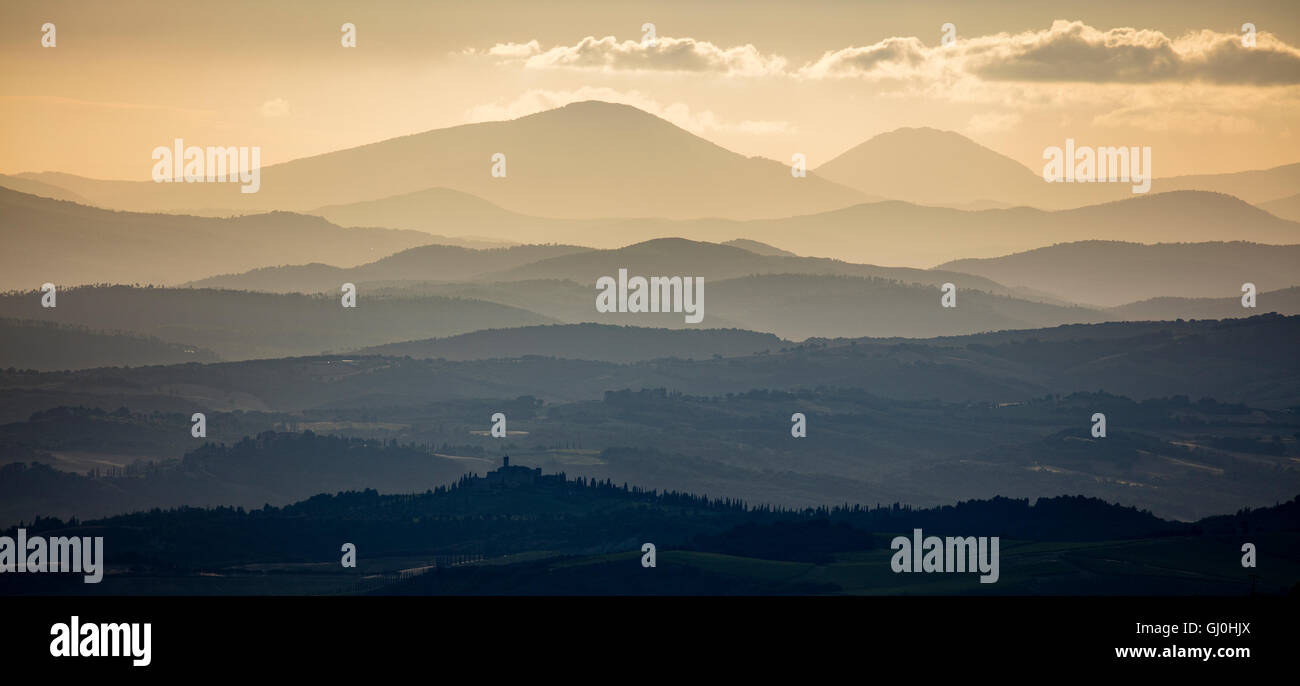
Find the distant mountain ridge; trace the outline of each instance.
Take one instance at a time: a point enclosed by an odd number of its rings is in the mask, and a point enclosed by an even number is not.
[[[242,195],[233,183],[158,184],[146,181],[103,181],[58,174],[24,174],[20,177],[62,187],[106,207],[143,211],[180,211],[198,208],[225,208],[238,212],[281,210],[305,212],[328,206],[371,201],[440,188],[469,193],[510,211],[544,217],[585,218],[608,217],[771,217],[813,212],[860,202],[870,197],[813,175],[794,179],[789,167],[779,162],[736,154],[632,106],[588,100],[512,120],[460,125],[391,139],[264,167],[259,192]],[[505,155],[505,176],[493,176],[494,154]]]
[[[445,233],[455,217],[485,227],[500,226],[506,212],[573,219],[622,218],[774,218],[823,212],[863,202],[890,199],[925,205],[970,209],[1028,206],[1043,209],[1065,209],[1126,199],[1134,194],[1127,183],[1071,184],[1045,182],[1040,173],[953,131],[906,127],[873,136],[817,167],[805,178],[793,179],[785,163],[738,155],[632,106],[588,100],[512,120],[461,125],[381,141],[265,167],[261,191],[243,196],[229,184],[157,184],[146,181],[107,181],[54,172],[28,173],[0,178],[0,185],[122,210],[218,215],[279,210],[317,213],[354,226],[387,226]],[[1295,194],[1300,184],[1300,163],[1259,170],[1154,178],[1150,193],[1193,190],[1231,194],[1253,204],[1274,202]],[[495,178],[489,172],[495,153],[507,155],[506,177]],[[487,210],[454,193],[469,194],[497,207]],[[706,185],[714,191],[703,196],[695,190]]]
[[[717,356],[751,355],[764,351],[776,351],[790,343],[770,334],[734,329],[658,329],[585,323],[486,330],[445,338],[395,343],[361,349],[357,354],[423,357],[453,360],[515,358],[531,355],[622,363],[661,358],[705,359]]]
[[[346,269],[320,264],[286,266],[263,268],[240,274],[227,274],[199,280],[187,285],[197,287],[242,289],[275,292],[296,292],[311,293],[338,290],[342,282],[353,282],[397,280],[438,281],[461,281],[473,279],[487,273],[505,270],[547,258],[587,252],[591,249],[578,246],[556,245],[523,245],[504,248],[474,249],[443,245],[425,245],[395,253],[370,263]]]
[[[274,294],[212,289],[99,286],[62,290],[55,308],[41,308],[39,292],[0,294],[0,316],[88,327],[94,329],[131,332],[168,341],[184,341],[210,350],[228,360],[295,356],[345,350],[391,342],[458,334],[483,329],[555,323],[548,317],[496,303],[445,297],[403,298],[368,298],[364,292],[358,294],[357,308],[342,308],[339,295]]]
[[[384,229],[350,229],[338,227],[318,217],[279,212],[221,219],[174,215],[116,212],[0,188],[0,237],[6,249],[0,254],[0,289],[29,289],[50,281],[58,286],[98,283],[133,283],[176,284],[209,275],[293,262],[326,262],[344,266],[370,261],[404,249],[432,242],[429,236],[421,232]]]
[[[960,134],[936,129],[904,127],[875,136],[817,167],[816,172],[826,178],[871,195],[926,205],[971,209],[981,206],[1028,206],[1046,210],[1067,209],[1115,201],[1134,196],[1131,183],[1049,183],[1041,176],[1041,167],[1031,169]],[[1154,177],[1149,193],[1194,190],[1229,194],[1255,205],[1276,200],[1292,194],[1300,185],[1300,163],[1247,172]]]
[[[995,258],[955,260],[939,266],[943,269],[980,275],[1009,286],[1023,286],[1046,292],[1071,301],[1095,306],[1112,307],[1159,296],[1225,298],[1240,293],[1242,284],[1254,283],[1259,291],[1276,290],[1300,284],[1300,245],[1270,245],[1241,242],[1165,243],[1150,245],[1117,241],[1083,241],[1059,244]]]

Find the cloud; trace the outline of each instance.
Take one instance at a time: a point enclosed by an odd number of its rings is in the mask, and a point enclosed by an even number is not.
[[[510,59],[525,59],[534,55],[540,52],[540,45],[538,41],[534,39],[524,44],[510,43],[502,44],[498,44],[486,51],[486,54],[495,57]],[[470,49],[466,51],[472,54],[474,49]]]
[[[1199,107],[1131,107],[1117,109],[1093,118],[1092,125],[1100,127],[1133,128],[1154,131],[1176,131],[1188,134],[1242,134],[1258,131],[1260,127],[1250,118],[1237,114],[1209,110]]]
[[[899,80],[950,83],[966,78],[984,82],[1132,84],[1167,82],[1201,82],[1225,85],[1300,85],[1300,51],[1268,33],[1257,33],[1255,47],[1243,47],[1241,34],[1204,30],[1173,38],[1157,30],[1124,27],[1101,30],[1079,21],[1057,20],[1047,29],[1010,34],[1002,33],[959,39],[955,44],[928,46],[918,37],[890,37],[873,44],[827,51],[821,58],[794,70],[783,56],[763,53],[752,44],[724,47],[692,38],[661,37],[655,43],[588,36],[574,44],[543,48],[537,39],[524,43],[499,43],[485,50],[467,49],[466,54],[485,56],[531,69],[581,69],[607,71],[658,71],[750,76],[786,76],[810,80],[852,78],[874,81]]]
[[[283,98],[276,98],[266,101],[261,105],[260,110],[262,116],[268,118],[277,118],[289,116],[290,110],[288,101]]]
[[[1256,47],[1243,47],[1241,35],[1202,30],[1174,39],[1159,31],[1119,27],[1103,31],[1077,21],[1056,20],[1049,29],[1012,34],[1004,33],[961,39],[952,45],[927,47],[917,38],[890,37],[875,44],[827,52],[817,61],[798,70],[797,75],[807,79],[836,78],[954,80],[967,75],[983,81],[1033,83],[1113,83],[1204,82],[1222,85],[1300,85],[1300,51],[1265,33],[1258,33]]]
[[[777,75],[786,71],[786,60],[778,56],[765,56],[751,44],[741,46],[721,47],[709,42],[686,38],[661,37],[652,43],[628,40],[619,42],[612,36],[597,39],[592,35],[571,46],[557,46],[543,51],[537,41],[498,44],[484,51],[466,51],[512,62],[520,62],[527,69],[555,69],[562,68],[610,71],[658,71],[708,73],[732,76],[752,76]]]
[[[891,37],[868,46],[853,47],[827,52],[819,60],[804,67],[796,73],[801,77],[811,79],[854,77],[887,78],[912,77],[920,75],[930,63],[938,64],[938,60],[932,60],[933,49],[926,47],[917,37]]]
[[[499,102],[476,106],[466,112],[465,117],[468,122],[494,121],[516,118],[564,106],[569,103],[596,100],[630,105],[660,117],[682,128],[697,134],[720,132],[754,135],[769,135],[796,132],[796,128],[786,121],[760,121],[756,120],[726,121],[709,110],[695,111],[685,104],[678,102],[665,105],[637,91],[622,91],[605,87],[583,87],[575,90],[563,91],[533,89],[506,103]]]

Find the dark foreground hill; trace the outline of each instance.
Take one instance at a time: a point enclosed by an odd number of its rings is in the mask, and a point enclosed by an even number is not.
[[[1261,590],[1240,565],[1234,542],[1244,538],[1273,543],[1300,541],[1299,502],[1190,523],[1167,522],[1142,511],[1088,498],[992,499],[923,510],[894,505],[783,510],[681,493],[666,493],[506,466],[480,477],[465,477],[450,486],[385,496],[371,490],[317,496],[283,507],[156,510],[86,522],[45,519],[26,525],[27,535],[102,535],[110,573],[100,588],[45,575],[6,575],[0,579],[0,593],[246,593],[363,592],[437,594],[608,594],[1035,593],[1076,585],[1070,593],[1207,593],[1286,592],[1300,577],[1297,554],[1284,548],[1267,553],[1271,571]],[[1000,542],[996,584],[980,584],[977,572],[946,574],[899,574],[891,571],[892,537],[917,529],[929,536],[997,537]],[[352,569],[339,565],[343,543],[354,545],[360,563]],[[648,542],[656,549],[656,565],[649,569],[639,562]]]

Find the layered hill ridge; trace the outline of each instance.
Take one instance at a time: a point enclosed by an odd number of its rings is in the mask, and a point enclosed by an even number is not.
[[[1083,241],[1059,244],[996,258],[958,260],[939,265],[941,269],[980,275],[1010,286],[1022,286],[1049,293],[1070,301],[1096,306],[1113,307],[1156,296],[1199,298],[1223,298],[1239,294],[1243,283],[1253,283],[1261,291],[1300,285],[1300,245],[1269,245],[1244,242],[1164,243],[1151,245],[1118,241]]]
[[[277,209],[307,212],[325,206],[376,200],[440,187],[470,193],[511,211],[546,217],[736,217],[787,216],[847,205],[867,199],[860,193],[811,175],[796,180],[782,163],[733,153],[649,113],[624,105],[589,100],[513,120],[462,125],[415,134],[264,167],[258,193],[240,194],[237,183],[165,184],[81,179],[65,175],[33,174],[21,176],[59,186],[111,208],[151,211],[173,211],[200,208],[223,208],[243,212]],[[505,155],[505,177],[492,176],[495,154]]]
[[[282,212],[223,218],[117,212],[0,188],[0,237],[6,249],[0,255],[0,289],[28,289],[50,281],[59,286],[96,283],[136,283],[177,284],[201,276],[294,262],[323,262],[347,266],[367,262],[401,250],[431,242],[431,237],[421,232],[386,229],[344,229],[318,217]]]
[[[318,213],[350,225],[416,228],[443,233],[448,223],[493,228],[509,223],[509,214],[568,219],[634,218],[774,218],[820,213],[867,201],[890,199],[925,205],[979,209],[1025,206],[1062,210],[1132,197],[1131,183],[1048,184],[1039,172],[955,132],[924,128],[902,128],[874,136],[817,167],[805,178],[793,178],[783,162],[737,154],[633,106],[589,100],[506,121],[476,123],[432,130],[267,166],[261,170],[260,191],[243,195],[235,183],[160,183],[90,179],[56,171],[5,176],[0,185],[119,210],[223,214],[278,210]],[[1231,194],[1255,205],[1283,200],[1300,188],[1300,163],[1237,173],[1156,177],[1149,192],[1193,190]],[[495,154],[505,155],[505,177],[492,175]]]

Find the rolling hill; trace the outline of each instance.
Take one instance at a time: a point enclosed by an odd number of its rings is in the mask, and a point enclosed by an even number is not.
[[[707,237],[712,233],[736,235],[737,230],[749,238],[808,254],[818,252],[816,245],[833,245],[837,258],[909,266],[943,264],[956,259],[995,257],[1059,243],[1091,240],[1165,242],[1248,241],[1280,245],[1300,243],[1300,223],[1280,219],[1232,196],[1196,191],[1179,191],[1130,198],[1109,203],[1050,212],[1024,207],[970,211],[893,202],[870,203],[821,214],[746,222],[739,228],[732,226],[682,228],[678,235]]]
[[[50,281],[59,286],[99,283],[177,284],[206,276],[288,263],[321,262],[345,266],[371,261],[404,249],[429,243],[432,239],[422,232],[381,229],[345,229],[317,217],[280,212],[229,218],[215,218],[111,211],[0,188],[0,237],[6,248],[0,256],[0,289],[29,289]]]
[[[0,318],[0,366],[47,371],[107,367],[176,364],[191,362],[207,363],[217,361],[218,357],[212,351],[186,344],[165,342],[155,338],[126,333],[90,330],[84,327],[62,325],[49,322]]]
[[[1261,291],[1300,285],[1300,245],[1270,245],[1242,242],[1169,243],[1150,245],[1117,241],[1083,241],[1066,243],[995,258],[958,260],[942,264],[938,268],[983,276],[1009,286],[1024,286],[1075,302],[1104,307],[1112,307],[1157,296],[1193,298],[1222,297],[1240,293],[1242,283],[1251,282]]]
[[[1287,220],[1300,222],[1300,193],[1266,202],[1260,203],[1259,207],[1279,217]]]
[[[717,356],[751,355],[765,351],[776,351],[790,343],[773,335],[735,329],[698,329],[678,330],[587,324],[539,326],[486,330],[445,338],[403,342],[370,347],[357,351],[362,355],[405,356],[454,360],[517,358],[527,355],[623,363],[662,358],[705,359]]]
[[[443,245],[426,245],[396,253],[367,264],[347,269],[318,264],[265,268],[239,274],[228,274],[200,280],[188,285],[197,287],[251,290],[287,293],[292,292],[312,293],[337,291],[344,282],[360,283],[370,281],[457,281],[473,279],[484,274],[509,269],[543,259],[586,252],[591,249],[576,246],[554,245],[528,245],[503,248],[474,249]]]
[[[1124,320],[1218,319],[1247,317],[1262,313],[1273,312],[1283,315],[1300,315],[1300,287],[1291,287],[1267,292],[1260,290],[1257,294],[1257,303],[1255,309],[1243,308],[1240,295],[1217,298],[1161,297],[1146,299],[1107,309],[1108,315],[1114,318]]]
[[[905,282],[938,285],[950,281],[959,287],[1005,293],[1010,291],[990,280],[960,273],[858,264],[833,259],[760,254],[741,247],[676,238],[664,238],[645,241],[616,249],[591,251],[550,258],[480,277],[485,280],[564,279],[593,286],[601,276],[616,276],[620,268],[626,268],[630,275],[675,275],[704,277],[707,283],[754,274],[804,274],[839,275],[893,279]]]
[[[70,288],[60,292],[57,308],[41,308],[39,292],[0,294],[0,316],[76,325],[99,329],[131,332],[172,342],[182,341],[211,350],[226,360],[317,354],[325,350],[340,351],[384,343],[464,333],[480,329],[545,324],[553,321],[534,313],[489,302],[439,297],[411,298],[374,298],[359,290],[356,308],[342,308],[339,295],[272,294],[210,289],[137,288],[124,286]],[[0,359],[0,366],[11,366],[11,362]]]
[[[315,209],[310,213],[342,226],[379,226],[391,228],[417,230],[436,234],[445,231],[471,232],[498,235],[508,233],[508,227],[522,223],[532,223],[546,221],[504,210],[494,204],[470,194],[445,188],[431,188],[406,194],[348,204],[336,204]]]

